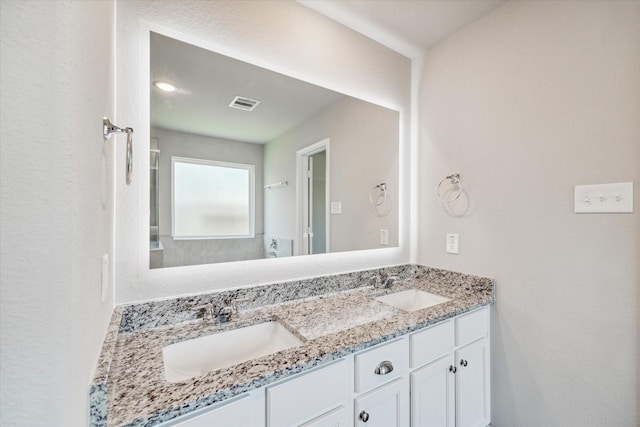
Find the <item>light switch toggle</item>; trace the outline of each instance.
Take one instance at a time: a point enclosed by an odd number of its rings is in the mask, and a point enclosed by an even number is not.
[[[574,193],[574,213],[633,213],[633,182],[625,182],[623,183],[602,184],[590,185],[583,185],[575,186]]]

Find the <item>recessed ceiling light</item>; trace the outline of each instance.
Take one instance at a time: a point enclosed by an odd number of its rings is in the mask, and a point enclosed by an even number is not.
[[[153,85],[159,89],[166,92],[173,92],[177,90],[177,87],[169,83],[161,81],[156,81],[152,83],[154,84]]]

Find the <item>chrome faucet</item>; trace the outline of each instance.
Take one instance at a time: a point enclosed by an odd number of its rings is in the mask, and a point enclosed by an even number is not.
[[[201,318],[204,322],[215,321],[220,324],[229,323],[234,315],[238,313],[238,304],[249,301],[249,298],[238,299],[228,298],[223,301],[222,305],[218,305],[213,303],[209,303],[199,306],[193,307],[192,310],[197,312],[197,318]]]
[[[227,323],[231,321],[233,316],[238,313],[238,304],[249,301],[248,298],[237,299],[229,297],[230,298],[225,299],[222,306],[213,305],[212,315],[216,318],[218,323]]]
[[[204,323],[213,319],[213,306],[210,302],[202,305],[191,307],[190,310],[196,312],[196,319],[202,319]]]
[[[384,273],[380,272],[379,274],[372,276],[369,280],[369,284],[376,288],[390,288],[393,284],[395,282],[400,279],[396,276],[390,276]]]

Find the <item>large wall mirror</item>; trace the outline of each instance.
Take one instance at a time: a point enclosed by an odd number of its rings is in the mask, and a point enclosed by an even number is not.
[[[397,111],[351,97],[152,32],[150,38],[150,208],[150,268],[157,268],[350,251],[399,246],[399,149],[400,117]]]

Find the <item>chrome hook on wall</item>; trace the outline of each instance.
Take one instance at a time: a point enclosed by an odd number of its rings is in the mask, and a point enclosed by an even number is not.
[[[126,167],[126,184],[130,185],[132,181],[133,163],[132,140],[133,128],[128,127],[122,128],[116,126],[112,124],[108,118],[104,117],[103,120],[103,135],[105,139],[109,138],[111,134],[118,133],[126,133],[127,135]]]

